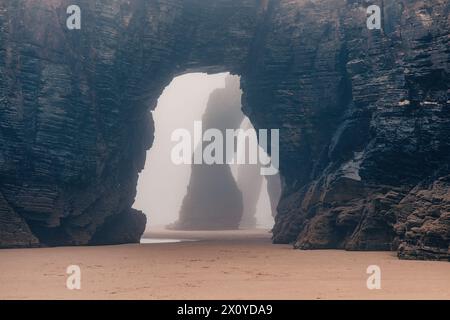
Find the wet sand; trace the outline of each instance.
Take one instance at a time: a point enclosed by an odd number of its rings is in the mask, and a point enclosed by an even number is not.
[[[16,249],[0,250],[0,299],[450,299],[450,266],[449,262],[405,261],[398,260],[394,252],[349,252],[334,250],[309,251],[293,250],[290,245],[272,245],[267,230],[206,232],[182,232],[157,230],[149,233],[145,237],[192,240],[187,242],[90,247],[70,247],[31,249]],[[81,290],[67,290],[66,285],[66,268],[70,265],[79,265],[81,269]],[[366,286],[368,265],[378,265],[381,269],[381,290],[369,290]]]

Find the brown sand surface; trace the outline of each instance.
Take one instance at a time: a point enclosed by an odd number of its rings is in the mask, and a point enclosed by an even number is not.
[[[146,237],[199,240],[173,243],[87,247],[68,247],[33,249],[16,249],[0,250],[0,299],[450,299],[450,266],[449,262],[406,261],[398,260],[394,252],[350,252],[335,250],[303,251],[294,249],[289,245],[271,245],[270,235],[266,230],[205,232],[184,232],[156,230],[146,233]],[[70,265],[79,265],[81,269],[81,290],[67,290],[66,285],[66,268]],[[380,290],[368,290],[366,286],[367,275],[366,270],[369,265],[380,265],[382,278]]]

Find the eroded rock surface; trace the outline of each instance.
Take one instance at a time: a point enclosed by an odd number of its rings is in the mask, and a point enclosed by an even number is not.
[[[445,0],[376,0],[372,1],[310,0],[228,0],[206,1],[195,0],[127,1],[55,0],[49,1],[8,0],[0,2],[0,192],[0,246],[87,244],[93,239],[102,242],[98,233],[109,218],[116,215],[135,216],[129,212],[134,199],[138,172],[143,167],[146,149],[151,146],[153,127],[148,110],[154,108],[163,89],[175,75],[189,71],[230,72],[241,75],[244,110],[256,128],[280,128],[280,158],[283,191],[273,232],[275,243],[293,243],[300,248],[344,248],[352,250],[399,249],[400,258],[448,259],[448,183],[450,156],[449,59],[449,2]],[[65,28],[66,9],[69,4],[78,4],[82,10],[82,30],[70,31]],[[367,30],[366,9],[369,4],[382,5],[383,30]]]
[[[395,229],[399,237],[400,246],[398,247],[399,256],[406,259],[417,258],[415,259],[450,260],[450,231],[449,227],[450,221],[450,175],[444,176],[437,175],[421,183],[408,193],[408,194],[393,210],[397,217],[397,222]]]
[[[284,23],[298,25],[288,31],[295,44],[296,52],[288,55],[295,62],[291,66],[292,80],[300,78],[298,90],[278,90],[278,101],[284,98],[294,110],[285,137],[282,159],[292,161],[283,161],[284,190],[274,231],[274,242],[294,242],[297,248],[343,248],[351,250],[388,250],[397,248],[398,243],[403,243],[400,257],[419,258],[448,259],[448,238],[441,232],[450,228],[446,219],[446,202],[440,198],[435,200],[445,218],[427,228],[415,229],[414,238],[408,228],[393,228],[402,215],[402,203],[409,193],[431,177],[447,176],[450,152],[448,133],[450,129],[448,92],[449,30],[448,21],[449,3],[442,1],[384,1],[384,15],[383,30],[378,32],[355,27],[364,23],[360,2],[352,1],[333,7],[309,4],[296,11],[291,3],[277,7],[286,18]],[[426,239],[434,227],[442,237],[431,244],[436,254],[427,254],[428,250],[421,239]],[[417,202],[415,206],[417,211],[428,212],[423,203]],[[280,24],[280,38],[284,25]],[[291,99],[288,94],[294,92]]]

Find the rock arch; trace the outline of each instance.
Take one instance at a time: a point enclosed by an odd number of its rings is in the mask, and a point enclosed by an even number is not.
[[[145,216],[132,208],[138,172],[143,168],[146,150],[152,145],[153,125],[148,110],[154,108],[161,92],[174,76],[190,72],[217,72],[228,71],[239,74],[247,67],[250,54],[254,49],[258,27],[267,15],[267,4],[259,1],[221,1],[207,2],[194,0],[156,1],[64,1],[40,2],[23,0],[1,2],[0,15],[2,53],[0,62],[2,109],[2,126],[11,132],[11,136],[2,136],[2,164],[1,168],[2,220],[0,243],[4,247],[39,245],[72,245],[127,242],[138,240],[145,226]],[[65,30],[66,6],[76,3],[82,10],[82,30]]]

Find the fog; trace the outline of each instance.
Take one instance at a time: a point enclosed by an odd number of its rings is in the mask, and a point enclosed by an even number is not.
[[[167,225],[177,220],[183,198],[186,192],[191,172],[191,165],[174,165],[171,160],[171,150],[175,143],[170,140],[172,132],[176,129],[183,128],[189,130],[193,136],[193,121],[200,121],[206,108],[209,96],[213,90],[224,87],[228,73],[209,75],[202,73],[191,73],[177,77],[166,87],[158,101],[158,105],[153,112],[153,116],[155,124],[155,138],[153,146],[148,152],[144,170],[140,173],[137,188],[137,196],[133,207],[143,211],[147,216],[148,220],[147,227]],[[257,206],[257,226],[269,228],[273,225],[273,219],[271,213],[270,201],[267,192],[267,185],[264,178],[262,193]],[[236,167],[232,166],[233,175],[236,179]]]

